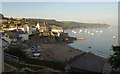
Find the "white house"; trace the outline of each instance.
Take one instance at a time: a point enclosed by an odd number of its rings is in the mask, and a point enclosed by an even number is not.
[[[52,26],[51,28],[51,32],[55,32],[59,33],[64,32],[64,29],[61,27],[56,26]]]
[[[2,39],[2,47],[4,48],[9,46],[9,43],[4,39]]]
[[[37,30],[38,29],[34,26],[32,26],[27,24],[25,25],[24,26],[24,31],[28,33],[29,34],[35,33]]]
[[[6,32],[6,33],[8,37],[9,38],[13,41],[17,42],[15,41],[19,40],[23,40],[22,41],[30,39],[29,38],[29,34],[21,30],[14,30],[10,31]],[[5,39],[7,39],[6,37]]]
[[[19,33],[19,37],[21,37],[23,41],[28,40],[29,40],[29,34],[24,32],[17,32]]]
[[[56,26],[52,26],[51,29],[51,33],[52,31],[55,35],[57,33],[58,38],[59,37],[61,32],[62,34],[64,31],[65,30],[61,27]]]
[[[12,39],[9,38],[9,37],[1,35],[3,36],[0,38],[4,39],[9,43],[11,43]]]
[[[7,30],[11,30],[20,29],[24,31],[25,29],[22,27],[16,28],[18,27],[11,27]]]
[[[39,31],[40,27],[39,21],[36,26],[38,29]]]

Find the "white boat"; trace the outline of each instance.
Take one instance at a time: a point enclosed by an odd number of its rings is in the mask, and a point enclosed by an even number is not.
[[[88,31],[88,34],[90,34],[90,31]]]
[[[101,31],[100,29],[100,33],[103,33],[102,29]]]
[[[91,35],[94,35],[94,33],[91,33]]]
[[[96,31],[97,34],[99,31]]]
[[[83,32],[81,31],[83,30],[79,30],[79,33]]]
[[[113,39],[116,39],[118,37],[114,36],[113,35]]]
[[[77,33],[78,32],[72,31],[73,33]]]
[[[85,29],[85,33],[89,30]]]

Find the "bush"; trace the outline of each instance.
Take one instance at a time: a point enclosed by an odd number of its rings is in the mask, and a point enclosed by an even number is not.
[[[113,69],[120,69],[120,46],[112,46],[113,53],[114,54],[110,56],[109,62],[112,66]]]
[[[9,54],[19,57],[21,59],[25,59],[26,58],[24,50],[23,52],[22,49],[19,47],[10,47],[6,52]]]

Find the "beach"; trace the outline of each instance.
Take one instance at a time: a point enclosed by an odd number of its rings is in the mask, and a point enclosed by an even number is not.
[[[40,46],[42,54],[42,56],[45,60],[58,61],[64,62],[69,60],[74,57],[78,55],[81,55],[85,53],[85,52],[74,48],[69,46],[65,43],[57,43],[59,42],[55,43],[54,42],[52,43],[43,43],[44,38],[41,38],[37,36],[34,36],[29,40],[28,45],[31,46],[31,47],[37,45],[35,46]]]
[[[61,61],[63,62],[64,60],[64,62],[69,60],[74,57],[78,55],[81,55],[85,53],[86,52],[81,51],[77,49],[75,49],[67,45],[63,44],[41,44],[42,50],[42,51],[44,54],[44,58],[48,60],[52,60]]]

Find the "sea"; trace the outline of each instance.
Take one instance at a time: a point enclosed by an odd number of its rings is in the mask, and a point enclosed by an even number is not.
[[[69,36],[80,38],[85,38],[85,40],[79,40],[72,42],[74,43],[67,44],[70,46],[83,51],[87,52],[91,52],[97,55],[105,58],[109,58],[111,54],[112,56],[113,52],[111,49],[112,49],[112,45],[116,46],[117,44],[118,46],[118,28],[116,27],[112,28],[110,27],[108,28],[82,28],[70,29],[64,30],[66,31],[64,32],[69,34]]]

